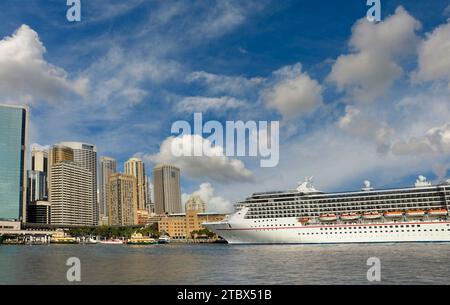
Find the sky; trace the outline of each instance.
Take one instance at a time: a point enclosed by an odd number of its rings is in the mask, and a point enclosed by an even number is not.
[[[323,191],[357,190],[365,179],[370,180],[375,188],[411,186],[420,173],[435,183],[446,180],[450,159],[450,2],[440,0],[381,1],[381,22],[370,22],[365,18],[368,7],[365,0],[277,1],[265,0],[221,1],[81,0],[81,22],[69,22],[66,18],[67,5],[65,0],[3,0],[0,8],[0,103],[30,105],[29,144],[47,146],[63,141],[80,141],[96,144],[100,155],[116,158],[121,166],[131,156],[141,157],[146,163],[147,173],[158,162],[173,163],[181,168],[183,199],[194,193],[207,201],[209,211],[228,211],[235,202],[243,199],[253,192],[292,189],[307,176],[313,176],[316,188]],[[170,152],[172,122],[179,120],[193,121],[193,112],[201,112],[205,121],[280,121],[279,165],[262,169],[258,157],[175,157]]]

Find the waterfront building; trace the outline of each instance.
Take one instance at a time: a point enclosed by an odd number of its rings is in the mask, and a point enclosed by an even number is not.
[[[83,168],[89,171],[92,176],[90,180],[92,184],[92,191],[93,189],[91,204],[92,202],[93,220],[92,225],[98,225],[99,219],[99,206],[97,198],[97,149],[95,145],[79,142],[62,142],[59,144],[72,149],[73,153],[73,161]]]
[[[0,105],[0,219],[21,221],[26,222],[26,202],[27,175],[26,163],[28,116],[28,107],[5,105]]]
[[[153,184],[154,189],[155,209],[156,214],[168,214],[181,213],[182,210],[181,205],[180,173],[180,169],[172,165],[160,164],[154,167],[153,174],[154,183]]]
[[[137,206],[138,210],[145,210],[145,206],[147,198],[146,179],[145,166],[142,160],[138,158],[131,158],[124,163],[125,174],[134,176],[136,179]]]
[[[146,225],[150,222],[149,221],[150,214],[148,210],[137,210],[137,224],[142,225]]]
[[[117,163],[115,159],[105,156],[100,157],[99,170],[99,211],[100,223],[103,225],[108,223],[109,208],[108,207],[108,184],[110,175],[117,172]]]
[[[190,197],[185,206],[185,213],[168,214],[161,217],[158,223],[158,229],[160,232],[164,232],[173,238],[178,239],[192,238],[192,232],[206,229],[201,223],[221,221],[225,218],[225,214],[213,213],[205,213],[205,203],[196,195]]]
[[[109,176],[108,187],[109,185],[108,193],[109,199],[108,201],[109,215],[108,219],[109,225],[122,226],[134,225],[138,223],[137,206],[136,178],[134,176],[120,173],[114,173]]]
[[[50,170],[51,176],[50,190],[51,212],[51,223],[57,225],[70,225],[89,226],[93,225],[94,211],[93,212],[95,194],[92,181],[93,177],[92,172],[81,166],[77,162],[71,161],[63,161],[52,165]]]

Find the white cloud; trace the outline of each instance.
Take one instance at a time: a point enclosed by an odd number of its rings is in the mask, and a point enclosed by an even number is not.
[[[190,113],[195,112],[205,112],[210,111],[215,112],[219,111],[222,112],[228,109],[236,109],[245,106],[245,102],[239,100],[232,97],[225,96],[221,97],[207,97],[198,96],[194,97],[187,97],[182,99],[176,106],[178,112],[186,112]]]
[[[402,155],[409,154],[416,155],[432,153],[445,154],[450,153],[450,122],[441,126],[432,128],[427,131],[424,136],[419,138],[413,137],[407,142],[403,141],[398,142],[394,144],[392,150],[394,154]]]
[[[248,78],[241,76],[231,76],[219,75],[210,73],[203,71],[197,71],[189,74],[186,80],[189,83],[197,83],[201,84],[206,85],[206,89],[208,93],[213,94],[224,94],[237,96],[235,95],[244,95],[253,90],[263,83],[266,79],[259,77]]]
[[[419,48],[419,64],[418,71],[413,75],[413,79],[420,81],[424,81],[445,80],[449,82],[449,89],[450,87],[450,22],[436,28],[432,33],[428,34],[425,40],[421,44]]]
[[[82,78],[73,81],[69,79],[68,75],[64,70],[45,61],[44,56],[46,50],[39,38],[38,34],[27,25],[22,25],[12,36],[3,38],[0,42],[0,91],[2,99],[9,100],[15,100],[19,103],[32,103],[37,101],[49,101],[54,102],[69,94],[85,97],[88,89],[88,79]]]
[[[402,7],[398,7],[394,15],[390,16],[380,23],[373,23],[364,18],[358,21],[354,26],[352,30],[352,36],[349,43],[350,47],[354,50],[354,53],[346,55],[339,56],[333,66],[327,80],[334,83],[339,91],[345,91],[354,101],[371,102],[386,92],[390,87],[403,73],[403,71],[396,61],[397,57],[402,57],[414,51],[418,40],[415,32],[421,28],[420,22],[415,19]]]
[[[338,127],[350,134],[355,135],[367,140],[376,142],[377,151],[381,153],[386,153],[389,149],[389,138],[393,131],[388,125],[352,106],[347,106],[345,115],[338,120]]]
[[[275,81],[274,84],[262,92],[261,97],[268,108],[275,108],[286,118],[292,118],[309,113],[322,103],[322,88],[316,80],[310,78],[308,74],[302,71],[302,66],[298,63],[292,66],[286,66],[274,72]]]
[[[199,189],[195,191],[191,194],[182,194],[183,202],[183,206],[189,198],[194,195],[199,196],[206,205],[206,211],[208,212],[229,213],[233,211],[233,206],[231,202],[222,197],[215,194],[215,190],[210,183],[202,183],[199,187]]]
[[[225,183],[251,181],[253,177],[251,171],[246,168],[244,163],[238,159],[229,158],[223,155],[223,148],[218,146],[213,146],[209,140],[205,139],[198,135],[185,135],[181,137],[169,137],[163,141],[160,147],[160,151],[156,154],[150,155],[145,155],[144,159],[152,162],[173,164],[177,166],[188,176],[192,178],[199,179],[208,178],[218,182]],[[189,150],[192,156],[175,156],[172,151],[172,147],[178,147]],[[203,147],[204,156],[194,156],[194,147]]]

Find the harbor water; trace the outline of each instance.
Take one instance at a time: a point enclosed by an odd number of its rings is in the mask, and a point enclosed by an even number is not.
[[[450,279],[450,243],[428,243],[404,244],[362,244],[340,245],[238,245],[216,244],[174,244],[141,246],[119,245],[54,245],[26,246],[0,245],[0,284],[74,284],[67,281],[66,274],[70,266],[66,266],[67,260],[71,257],[79,258],[81,265],[81,284],[268,284],[448,284]],[[371,282],[367,281],[367,273],[370,267],[366,263],[370,257],[378,258],[381,263],[381,282]]]

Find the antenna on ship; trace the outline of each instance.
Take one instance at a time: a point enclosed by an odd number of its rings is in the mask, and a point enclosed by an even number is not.
[[[369,191],[373,190],[373,187],[371,187],[371,182],[368,180],[366,180],[362,183],[364,183],[364,185],[361,190],[364,191]]]

